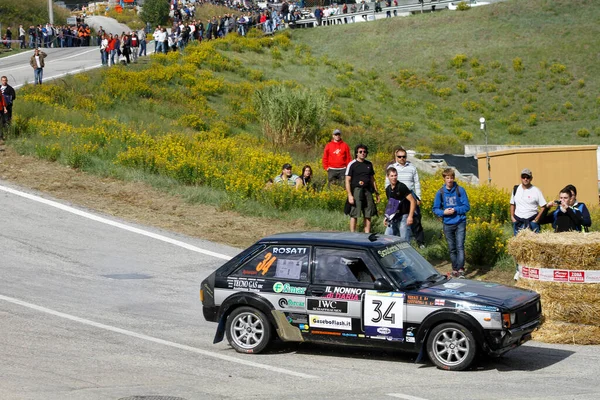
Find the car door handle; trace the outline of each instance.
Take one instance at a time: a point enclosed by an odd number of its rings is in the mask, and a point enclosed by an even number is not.
[[[313,288],[315,289],[310,289],[307,294],[310,296],[321,296],[324,294],[325,290],[321,288]]]

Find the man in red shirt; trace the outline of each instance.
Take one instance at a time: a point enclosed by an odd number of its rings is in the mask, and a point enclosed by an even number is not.
[[[353,158],[349,147],[341,138],[341,131],[337,128],[333,133],[333,140],[327,144],[324,150],[322,161],[323,168],[328,172],[328,185],[332,183],[335,184],[344,184],[345,180],[345,171],[347,166]]]

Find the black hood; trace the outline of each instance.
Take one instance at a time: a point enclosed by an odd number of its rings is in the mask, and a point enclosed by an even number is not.
[[[537,293],[533,291],[494,283],[464,279],[451,279],[435,286],[425,287],[418,290],[418,294],[437,297],[446,299],[466,301],[477,304],[511,309],[529,302],[539,297]]]

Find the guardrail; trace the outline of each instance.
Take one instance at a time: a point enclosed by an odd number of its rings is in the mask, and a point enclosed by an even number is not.
[[[447,8],[449,3],[460,1],[460,0],[426,0],[422,3],[418,2],[416,3],[387,7],[382,7],[382,11],[376,12],[371,2],[369,6],[370,10],[358,11],[354,13],[338,14],[327,17],[323,17],[321,21],[321,25],[331,25],[370,21],[387,18],[389,11],[390,17],[403,16],[423,12],[427,12],[440,11]],[[290,28],[305,28],[318,26],[316,17],[300,19],[290,23]]]

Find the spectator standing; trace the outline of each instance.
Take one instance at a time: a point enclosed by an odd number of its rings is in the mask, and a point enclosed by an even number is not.
[[[42,51],[38,48],[36,48],[30,60],[30,64],[34,71],[34,75],[35,83],[41,85],[43,76],[43,69],[45,66],[45,61],[44,61],[47,56],[47,54]]]
[[[106,35],[106,33],[101,39],[100,45],[101,61],[103,66],[109,65],[108,64],[108,52],[109,54],[108,45],[108,39]]]
[[[5,115],[8,111],[7,110],[7,105],[4,96],[0,95],[0,116],[1,116],[3,120]],[[4,144],[4,133],[3,135],[4,128],[3,124],[1,125],[0,126],[0,144]]]
[[[514,187],[510,201],[510,212],[514,236],[522,229],[530,229],[534,232],[538,233],[540,229],[539,221],[546,205],[546,202],[541,191],[531,183],[533,178],[531,170],[526,168],[521,171],[521,184]]]
[[[25,49],[26,47],[26,41],[25,43],[26,34],[25,30],[23,27],[23,25],[19,25],[19,33],[20,47],[21,49]]]
[[[322,160],[322,164],[328,175],[328,185],[332,184],[341,184],[345,179],[345,172],[348,165],[352,160],[352,158],[349,146],[341,139],[341,132],[338,128],[333,131],[333,138],[325,147]]]
[[[2,114],[2,118],[0,118],[0,122],[5,126],[10,125],[12,118],[12,109],[14,100],[16,100],[16,93],[13,87],[8,84],[8,80],[6,76],[2,76],[0,79],[0,87],[1,97],[3,97],[4,102],[6,105],[7,112]]]
[[[12,32],[10,26],[8,28],[7,26],[5,38],[6,40],[6,47],[9,49],[11,49],[12,43],[11,44],[12,36]]]
[[[146,35],[143,29],[140,29],[137,34],[139,47],[139,51],[138,56],[146,56],[147,54],[147,46]]]
[[[273,180],[274,184],[280,184],[290,186],[297,188],[302,187],[302,180],[299,176],[292,173],[292,168],[291,164],[287,163],[282,166],[282,171],[280,175],[276,176]]]
[[[412,225],[410,225],[412,233],[418,245],[421,249],[425,247],[424,233],[421,221],[422,214],[420,208],[421,190],[421,186],[417,168],[412,163],[407,160],[407,153],[405,149],[401,147],[397,147],[394,151],[394,155],[395,161],[388,167],[392,167],[398,172],[398,180],[409,188],[416,202],[416,208],[414,216],[414,221]],[[385,186],[387,187],[390,183],[389,179],[386,177]]]
[[[29,40],[29,48],[33,48],[36,40],[36,30],[34,26],[32,24],[29,28],[28,32]]]
[[[582,227],[584,220],[582,213],[580,210],[572,206],[572,194],[569,188],[565,187],[559,194],[559,199],[560,203],[558,208],[553,212],[553,225],[554,231],[558,233],[562,232],[577,231],[582,231]]]
[[[585,204],[577,201],[577,190],[575,186],[569,183],[565,188],[569,190],[571,194],[570,206],[575,208],[579,210],[582,214],[583,220],[582,225],[582,229],[587,233],[592,224],[590,212]]]
[[[399,236],[408,242],[410,241],[410,231],[409,227],[413,224],[413,220],[416,207],[416,202],[409,188],[403,183],[398,180],[398,174],[395,168],[390,166],[386,172],[386,181],[390,181],[386,188],[386,194],[388,201],[385,212],[385,217],[384,224],[386,227],[385,234]],[[407,203],[410,206],[406,207]]]
[[[464,266],[465,262],[464,247],[466,232],[466,213],[470,210],[470,206],[466,191],[455,182],[455,171],[451,168],[447,168],[443,171],[444,185],[437,192],[434,200],[433,209],[433,213],[442,219],[443,223],[443,230],[448,245],[452,266],[452,275],[456,277],[463,277],[465,272]]]
[[[368,153],[368,149],[366,145],[360,144],[355,147],[355,159],[348,164],[346,171],[346,176],[345,185],[350,206],[350,231],[355,233],[358,219],[363,213],[364,217],[364,229],[365,233],[370,233],[371,229],[371,218],[377,215],[377,211],[375,203],[379,203],[380,197],[374,177],[374,169],[372,163],[366,159]],[[373,201],[373,193],[376,197],[376,202]]]

